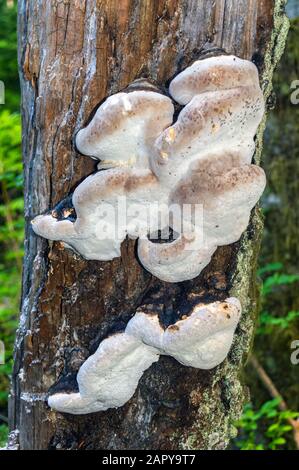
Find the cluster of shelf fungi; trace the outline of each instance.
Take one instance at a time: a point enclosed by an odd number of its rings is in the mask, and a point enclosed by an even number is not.
[[[71,195],[72,210],[39,215],[31,223],[36,234],[52,240],[58,240],[87,259],[107,261],[120,256],[120,245],[126,237],[137,239],[139,260],[146,270],[163,281],[175,283],[193,279],[208,265],[217,248],[238,241],[248,225],[251,211],[265,188],[265,174],[261,168],[251,163],[255,149],[254,137],[264,113],[264,103],[257,70],[253,63],[233,56],[222,55],[197,61],[174,78],[169,85],[169,96],[150,90],[138,90],[118,93],[109,97],[98,109],[90,123],[76,135],[76,146],[81,153],[99,160],[98,171],[84,180]],[[56,393],[50,396],[48,402],[53,409],[74,414],[84,414],[121,406],[131,398],[144,371],[163,355],[171,356],[184,365],[202,369],[210,369],[221,363],[228,354],[241,313],[241,305],[237,298],[228,298],[224,301],[195,304],[189,313],[166,328],[160,322],[158,313],[149,313],[140,308],[128,323],[124,331],[113,334],[102,341],[95,354],[89,357],[81,367],[77,376],[79,393]],[[188,205],[201,207],[202,215],[199,219],[190,217],[190,211],[183,210]],[[119,204],[124,200],[126,204],[126,216],[120,221],[116,216]],[[161,243],[152,235],[170,232],[174,235]],[[183,107],[173,124],[174,109],[173,100]]]

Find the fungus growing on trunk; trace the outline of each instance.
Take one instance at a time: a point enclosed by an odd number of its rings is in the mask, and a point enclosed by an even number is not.
[[[94,117],[87,127],[79,131],[76,137],[76,146],[81,153],[101,160],[99,168],[110,168],[116,166],[127,166],[143,168],[148,168],[148,158],[153,144],[158,136],[172,121],[174,109],[171,100],[162,94],[150,91],[134,91],[129,93],[118,93],[109,97],[98,109]]]
[[[48,402],[50,407],[59,411],[74,414],[85,414],[119,407],[125,404],[133,395],[143,372],[159,359],[159,355],[167,355],[173,357],[183,365],[204,369],[210,369],[221,363],[227,355],[231,346],[234,332],[240,318],[241,308],[239,301],[235,298],[229,298],[224,302],[216,302],[209,304],[200,304],[195,306],[190,314],[165,329],[160,325],[158,315],[145,314],[142,310],[137,312],[129,322],[124,332],[115,334],[103,340],[100,344],[95,354],[89,357],[79,370],[77,377],[79,388],[79,393],[57,393],[49,397]]]
[[[189,232],[186,238],[186,231],[172,243],[164,244],[153,243],[147,238],[140,239],[138,246],[138,255],[143,265],[153,274],[164,281],[177,282],[191,279],[197,276],[210,261],[212,255],[218,247],[236,242],[245,230],[249,222],[251,209],[257,201],[266,182],[264,172],[259,166],[246,164],[238,165],[241,155],[232,153],[224,153],[215,160],[214,156],[208,155],[201,160],[191,163],[186,173],[170,192],[169,198],[170,208],[174,203],[184,208],[188,205],[195,206],[199,200],[203,211],[202,225]],[[186,226],[188,221],[184,221]]]
[[[170,85],[170,94],[183,108],[172,125],[174,108],[170,98],[152,90],[128,90],[110,97],[100,106],[88,126],[80,131],[75,139],[79,152],[101,160],[97,169],[102,170],[86,178],[75,190],[72,196],[72,217],[57,210],[49,214],[38,216],[32,221],[32,227],[37,234],[52,240],[60,240],[86,258],[105,261],[120,256],[121,243],[127,236],[138,241],[138,256],[144,267],[159,279],[170,282],[178,282],[196,278],[209,262],[217,247],[233,243],[239,239],[249,223],[250,213],[265,188],[265,175],[261,168],[251,163],[255,148],[254,137],[264,112],[264,104],[256,67],[251,63],[232,56],[221,56],[198,61],[174,78]],[[77,414],[83,414],[120,406],[127,402],[133,394],[144,371],[162,355],[169,355],[186,366],[209,370],[221,363],[229,352],[241,310],[239,300],[229,297],[225,302],[196,305],[190,313],[165,329],[160,324],[158,314],[150,315],[139,310],[129,322],[124,332],[113,335],[101,342],[97,351],[81,367],[77,376],[79,393],[56,393],[49,398],[49,405],[59,411]],[[156,240],[154,235],[167,233],[170,227],[174,240]],[[198,206],[202,217],[196,217]]]
[[[154,91],[137,90],[119,93],[108,98],[98,109],[90,123],[76,135],[76,144],[80,152],[100,160],[99,169],[106,169],[88,177],[75,189],[72,200],[77,216],[76,220],[58,220],[54,213],[36,217],[31,224],[36,233],[52,240],[60,240],[86,258],[106,261],[120,256],[120,245],[126,236],[138,240],[138,252],[140,261],[147,270],[163,281],[178,282],[196,277],[209,262],[217,247],[233,243],[238,240],[248,225],[251,210],[258,200],[265,186],[265,176],[262,169],[251,164],[255,146],[254,137],[264,111],[263,97],[259,84],[257,68],[251,62],[232,56],[220,56],[197,61],[172,80],[169,90],[172,97],[184,107],[181,111],[176,122],[171,125],[174,109],[170,98]],[[176,239],[168,243],[156,244],[151,234],[165,231],[168,226],[178,233]],[[202,207],[202,223],[188,218],[184,212],[187,205]],[[180,216],[171,216],[173,205],[180,208]],[[125,207],[120,209],[120,204],[125,201]]]

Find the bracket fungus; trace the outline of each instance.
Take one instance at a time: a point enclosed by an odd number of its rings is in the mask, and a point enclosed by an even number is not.
[[[251,210],[257,202],[265,187],[265,175],[261,168],[251,163],[255,147],[254,138],[264,112],[264,103],[257,70],[253,63],[233,56],[219,56],[197,61],[174,78],[170,83],[169,92],[173,99],[184,106],[173,125],[174,107],[171,98],[154,91],[138,90],[118,93],[108,98],[98,109],[90,123],[76,135],[76,145],[80,152],[99,160],[99,171],[85,179],[74,191],[72,201],[76,214],[76,220],[59,220],[54,213],[38,216],[32,222],[33,229],[38,234],[52,240],[59,240],[86,258],[106,261],[120,256],[120,245],[127,236],[138,240],[138,255],[143,266],[156,277],[169,282],[179,282],[196,277],[209,262],[217,247],[233,243],[238,240],[248,225]],[[175,240],[164,243],[156,243],[150,235],[166,229],[168,226],[178,234]],[[185,219],[184,210],[189,205],[202,207],[202,223]],[[181,209],[181,216],[172,217],[172,205]],[[127,205],[120,210],[122,201]]]
[[[152,274],[163,281],[179,282],[195,278],[207,266],[217,247],[233,243],[240,239],[249,222],[251,212],[265,188],[265,174],[261,168],[251,163],[255,148],[254,138],[264,112],[264,102],[256,67],[251,62],[232,56],[219,56],[198,61],[172,79],[167,96],[153,90],[129,89],[108,98],[98,109],[90,123],[76,135],[76,144],[79,151],[99,161],[97,172],[87,177],[75,190],[72,196],[73,215],[58,216],[56,211],[35,217],[32,223],[33,230],[39,235],[52,240],[59,240],[87,259],[107,261],[120,256],[120,245],[126,237],[137,239],[139,261]],[[210,369],[221,363],[228,354],[241,311],[240,302],[232,297],[223,302],[196,305],[190,314],[164,329],[160,324],[158,315],[151,315],[139,310],[129,322],[124,332],[109,337],[101,342],[97,351],[81,367],[77,376],[79,393],[56,393],[49,397],[49,405],[58,411],[81,414],[122,406],[133,394],[144,371],[162,355],[168,355],[187,366],[204,369]],[[170,228],[174,238],[154,241],[154,235],[168,233]],[[173,123],[174,108],[172,99],[182,106],[177,118]],[[201,210],[201,217],[195,217],[198,206]]]
[[[150,91],[133,91],[129,93],[118,93],[109,97],[98,109],[94,117],[87,127],[79,131],[76,137],[76,146],[81,153],[102,160],[98,168],[107,168],[123,166],[128,166],[145,169],[149,167],[149,156],[153,143],[160,133],[164,129],[172,123],[174,108],[172,102],[162,94]]]
[[[115,408],[123,405],[133,396],[140,378],[145,370],[158,360],[160,355],[169,355],[184,365],[204,369],[211,369],[221,363],[227,355],[232,344],[233,336],[241,314],[241,307],[239,301],[235,298],[229,298],[222,302],[196,305],[189,316],[185,316],[174,324],[164,329],[160,324],[158,315],[151,315],[139,310],[128,323],[124,332],[115,334],[103,340],[100,344],[95,354],[89,357],[79,370],[77,377],[80,392],[74,393],[57,393],[50,396],[48,400],[49,406],[57,411],[75,414],[85,414]]]

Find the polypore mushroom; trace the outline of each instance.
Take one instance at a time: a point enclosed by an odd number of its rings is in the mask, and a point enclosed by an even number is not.
[[[233,243],[237,241],[248,225],[251,210],[258,200],[265,186],[265,175],[262,169],[255,165],[241,165],[242,157],[238,154],[224,152],[217,160],[208,155],[202,160],[191,163],[187,172],[180,180],[170,193],[169,199],[170,207],[176,202],[182,209],[186,204],[193,205],[200,204],[203,212],[202,217],[202,226],[194,230],[182,234],[173,242],[166,244],[153,243],[146,237],[139,241],[138,248],[139,258],[144,266],[157,277],[165,281],[172,282],[184,281],[196,277],[209,262],[217,247]]]
[[[207,155],[212,159],[216,160],[228,151],[237,153],[243,163],[250,164],[255,147],[254,142],[255,133],[264,113],[264,100],[259,84],[257,69],[252,63],[230,56],[222,56],[215,58],[211,58],[196,62],[176,77],[170,84],[170,92],[175,100],[186,105],[181,112],[175,124],[165,130],[158,138],[155,145],[155,151],[151,160],[151,167],[159,180],[163,180],[163,184],[171,187],[178,182],[188,169],[191,162],[206,159]]]
[[[212,57],[202,60],[195,61],[192,65],[179,74],[171,81],[169,89],[171,95],[176,101],[182,105],[189,103],[194,96],[204,93],[231,89],[241,87],[253,87],[259,89],[259,80],[257,68],[252,62],[228,55],[226,56],[222,55],[220,56]]]
[[[181,234],[178,238],[170,243],[152,243],[149,239],[145,238],[140,239],[138,245],[138,256],[143,266],[156,277],[167,282],[179,282],[196,277],[204,268],[209,262],[218,245],[211,245],[201,244],[202,234],[197,231],[186,233]]]
[[[125,333],[118,333],[103,340],[95,354],[89,357],[86,362],[82,365],[78,373],[77,378],[79,389],[79,393],[57,393],[49,397],[48,402],[49,406],[59,411],[74,414],[83,414],[106,410],[109,408],[116,408],[121,406],[129,400],[134,393],[139,380],[143,373],[151,364],[159,359],[159,353],[155,349],[143,344],[141,341]]]
[[[146,206],[150,205],[151,193],[157,185],[157,180],[150,170],[121,168],[117,168],[95,173],[88,177],[75,189],[72,200],[77,217],[74,223],[68,220],[58,220],[55,213],[43,216],[37,216],[32,222],[32,227],[37,234],[52,240],[60,240],[81,254],[87,259],[109,260],[120,256],[120,245],[127,235],[136,236],[135,231],[139,235],[148,233],[150,228]],[[139,214],[129,208],[137,201],[143,201],[139,208]],[[123,220],[121,203],[125,204],[124,212],[125,217]]]
[[[223,302],[218,301],[208,304],[199,304],[194,307],[189,315],[164,329],[160,324],[158,315],[145,314],[142,310],[138,311],[128,324],[126,329],[126,333],[141,339],[142,342],[159,350],[161,354],[172,356],[179,362],[184,365],[202,369],[211,369],[220,364],[225,358],[230,350],[233,338],[234,332],[239,321],[241,313],[241,306],[239,300],[235,298],[228,298]]]
[[[58,220],[53,213],[33,219],[33,229],[40,235],[53,240],[62,240],[66,246],[74,249],[88,259],[109,260],[120,255],[120,246],[125,237],[138,238],[138,250],[140,261],[147,270],[164,281],[179,282],[196,277],[209,262],[217,247],[238,241],[248,224],[251,210],[258,200],[265,186],[265,177],[262,169],[251,164],[255,146],[254,137],[264,111],[263,97],[259,84],[257,69],[252,63],[232,56],[221,56],[196,62],[173,79],[170,85],[170,95],[181,104],[185,105],[174,124],[166,128],[172,122],[173,106],[169,97],[152,91],[135,91],[117,94],[107,99],[99,108],[89,125],[78,133],[76,140],[77,146],[81,152],[102,160],[102,168],[115,166],[88,177],[78,186],[73,195],[73,203],[77,216],[76,220]],[[154,243],[151,234],[164,230],[169,225],[176,233],[175,240],[169,243]],[[184,209],[186,205],[201,206],[203,221],[188,219]],[[173,204],[181,209],[181,216],[169,217]],[[119,210],[122,199],[126,199],[126,208]]]
[[[167,355],[171,356],[184,365],[202,369],[211,369],[220,364],[226,357],[231,347],[235,330],[240,318],[241,312],[241,305],[237,298],[229,298],[224,302],[215,302],[210,304],[195,306],[190,316],[185,319],[179,321],[174,325],[167,328],[163,335],[163,349]]]
[[[79,370],[77,377],[79,393],[57,393],[50,396],[48,402],[50,407],[59,411],[74,414],[84,414],[119,407],[126,403],[133,395],[143,372],[159,359],[160,354],[171,356],[184,365],[204,369],[211,369],[221,363],[227,355],[231,347],[234,332],[240,318],[241,308],[239,301],[235,298],[229,298],[224,302],[215,302],[207,305],[201,304],[194,307],[191,314],[164,329],[160,324],[158,315],[145,314],[141,309],[129,322],[123,333],[118,333],[103,340],[95,354],[89,357]]]
[[[109,97],[99,108],[89,125],[77,134],[76,143],[79,152],[101,160],[98,168],[103,170],[85,179],[74,191],[72,201],[76,217],[58,217],[57,211],[35,218],[31,224],[36,233],[52,240],[60,240],[88,259],[109,260],[120,255],[120,246],[125,237],[138,238],[138,253],[142,265],[160,279],[170,282],[177,282],[195,278],[209,262],[217,247],[238,241],[248,224],[251,210],[258,200],[265,186],[264,171],[251,163],[255,147],[254,138],[265,109],[256,67],[251,63],[232,56],[220,56],[196,62],[176,77],[170,84],[170,94],[180,105],[185,105],[172,125],[173,105],[170,98],[154,91],[130,91]],[[140,311],[130,320],[124,332],[106,338],[100,345],[96,353],[83,364],[78,373],[79,393],[57,393],[49,397],[49,405],[60,411],[78,414],[104,410],[122,405],[132,396],[143,373],[161,354],[172,356],[184,365],[205,369],[210,369],[221,363],[228,354],[241,310],[238,299],[230,298],[223,302],[195,306],[189,315],[164,329],[160,323],[158,315],[150,315]],[[151,234],[164,232],[169,227],[173,229],[174,240],[167,243],[154,243]],[[185,205],[202,208],[202,217],[198,219],[191,211],[184,212]]]
[[[162,130],[172,123],[174,109],[171,100],[162,94],[150,91],[134,91],[129,93],[119,93],[111,96],[99,107],[94,117],[87,127],[79,131],[76,137],[76,146],[81,153],[102,160],[98,168],[109,168],[115,166],[131,166],[143,168],[148,168],[148,161],[152,145]]]

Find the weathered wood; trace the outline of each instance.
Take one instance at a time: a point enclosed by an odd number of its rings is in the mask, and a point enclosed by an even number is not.
[[[11,429],[19,429],[20,449],[130,449],[225,448],[232,433],[232,420],[240,414],[245,393],[238,378],[251,341],[257,298],[254,275],[262,224],[257,211],[247,232],[240,243],[219,249],[204,272],[194,281],[171,285],[156,280],[142,269],[135,257],[133,242],[123,242],[122,258],[109,262],[87,261],[65,249],[59,243],[49,244],[32,233],[28,223],[34,216],[52,207],[73,190],[76,184],[95,169],[94,161],[75,152],[73,141],[74,133],[85,124],[96,105],[106,97],[125,88],[136,78],[145,77],[162,87],[178,72],[208,51],[221,49],[256,62],[263,78],[265,93],[269,95],[274,63],[282,49],[286,26],[282,8],[283,0],[161,0],[97,0],[49,1],[19,0],[19,57],[22,97],[26,233],[21,322],[16,342],[15,364],[10,411]],[[185,368],[169,357],[162,358],[145,373],[133,398],[122,408],[85,416],[63,415],[50,410],[45,403],[46,393],[60,380],[61,389],[75,387],[75,375],[80,365],[112,328],[128,321],[138,306],[144,303],[158,303],[174,314],[187,305],[190,298],[195,295],[204,299],[222,299],[232,292],[241,297],[244,313],[229,360],[211,372]]]

